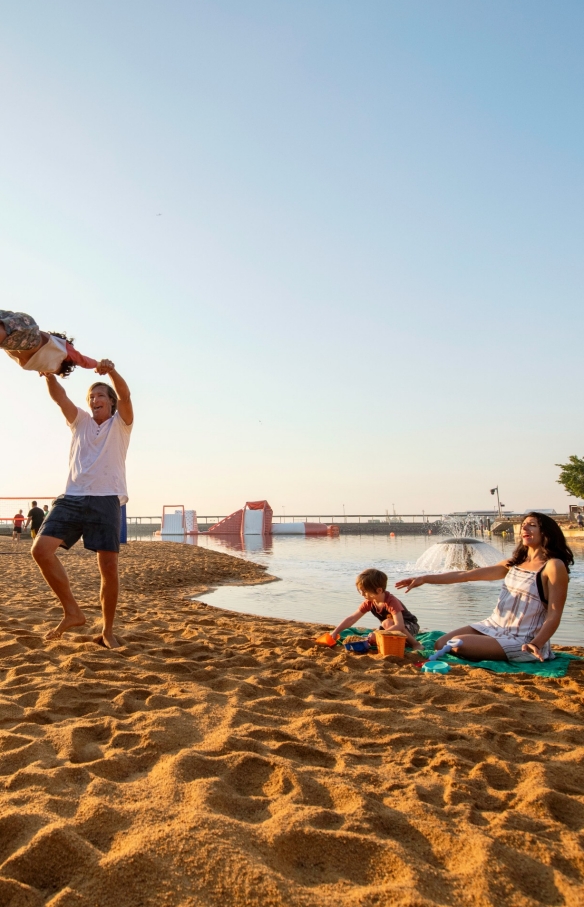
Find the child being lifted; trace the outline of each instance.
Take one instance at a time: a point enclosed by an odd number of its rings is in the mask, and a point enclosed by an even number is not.
[[[332,632],[332,637],[336,639],[342,631],[354,625],[365,614],[369,612],[380,621],[381,629],[398,631],[405,635],[409,646],[416,651],[423,648],[415,638],[420,629],[416,617],[409,611],[405,607],[397,597],[386,591],[388,576],[380,570],[369,568],[360,573],[356,581],[356,585],[359,592],[365,599],[356,611],[344,619]],[[373,642],[373,632],[369,638]]]
[[[0,309],[0,347],[24,369],[45,374],[57,374],[65,378],[77,365],[89,369],[96,369],[99,363],[95,360],[79,353],[64,334],[42,332],[31,316],[21,312],[14,312]]]

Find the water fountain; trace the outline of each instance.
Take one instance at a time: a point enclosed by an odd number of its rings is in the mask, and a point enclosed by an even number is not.
[[[416,568],[423,572],[435,573],[469,569],[494,565],[502,559],[501,554],[494,547],[477,536],[480,531],[480,520],[472,514],[460,517],[449,515],[442,518],[440,533],[445,534],[446,538],[440,539],[417,560]]]

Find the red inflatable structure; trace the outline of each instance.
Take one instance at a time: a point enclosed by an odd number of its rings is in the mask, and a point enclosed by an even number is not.
[[[216,535],[297,535],[312,536],[339,535],[338,527],[319,523],[298,522],[292,523],[273,523],[273,512],[268,502],[264,501],[247,502],[244,508],[236,511],[210,527],[209,533]]]

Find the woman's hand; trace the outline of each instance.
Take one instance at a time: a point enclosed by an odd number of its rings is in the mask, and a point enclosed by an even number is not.
[[[409,578],[401,580],[395,583],[395,588],[402,590],[406,593],[412,589],[419,586],[423,585],[426,581],[426,576],[418,576],[420,577]]]
[[[528,652],[535,656],[542,662],[544,661],[540,648],[536,645],[532,643],[522,644],[522,651]]]

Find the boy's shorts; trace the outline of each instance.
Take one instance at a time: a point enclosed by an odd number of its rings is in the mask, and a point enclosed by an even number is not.
[[[121,509],[118,495],[96,496],[61,495],[57,499],[38,532],[38,537],[45,536],[62,539],[61,548],[70,549],[82,536],[85,549],[93,551],[106,551],[119,552],[120,542]]]
[[[13,529],[14,532],[18,533],[22,533],[22,526],[14,526]]]
[[[41,333],[39,327],[31,316],[27,314],[19,312],[14,312],[0,309],[0,324],[2,324],[6,332],[7,336],[1,344],[0,342],[0,348],[7,350],[27,350],[32,349],[40,344],[41,340]]]
[[[417,621],[404,620],[404,625],[406,629],[412,636],[416,637],[420,630],[419,625]]]

